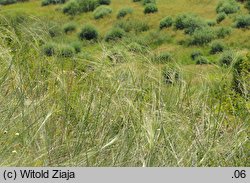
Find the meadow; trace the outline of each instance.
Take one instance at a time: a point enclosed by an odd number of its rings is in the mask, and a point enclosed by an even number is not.
[[[73,166],[96,167],[215,167],[250,166],[250,144],[249,140],[250,120],[250,0],[94,0],[0,0],[0,166]]]

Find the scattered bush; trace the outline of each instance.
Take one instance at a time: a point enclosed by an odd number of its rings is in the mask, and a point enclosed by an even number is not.
[[[17,0],[0,0],[0,5],[7,5],[17,3]]]
[[[211,27],[216,25],[216,21],[210,20],[208,20],[207,23],[207,25]]]
[[[112,9],[109,7],[105,5],[101,5],[103,6],[98,6],[100,7],[96,8],[93,14],[95,19],[99,19],[104,17],[112,13]]]
[[[57,45],[54,43],[48,43],[44,45],[42,49],[43,54],[47,56],[51,56],[55,55],[57,49]]]
[[[107,42],[117,40],[122,38],[125,34],[124,30],[119,28],[113,28],[106,34],[105,38],[105,42],[106,40]]]
[[[140,2],[142,0],[133,0],[133,2]]]
[[[250,15],[243,15],[245,16],[240,16],[236,19],[236,23],[235,24],[237,28],[249,28],[250,26]]]
[[[232,30],[230,27],[219,27],[221,28],[217,28],[215,31],[217,38],[224,38],[229,35],[231,34]]]
[[[63,26],[63,29],[66,34],[72,32],[76,30],[76,24],[72,22],[68,23]]]
[[[179,68],[178,68],[174,66],[167,66],[165,67],[164,68],[162,74],[163,74],[164,82],[167,84],[173,84],[178,83],[181,79],[180,71]]]
[[[94,26],[90,25],[85,25],[87,26],[84,26],[79,34],[80,41],[81,40],[94,40],[98,38],[98,32]]]
[[[64,6],[63,9],[63,13],[66,14],[71,15],[75,15],[79,13],[79,5],[76,0],[72,0],[68,1]]]
[[[155,13],[158,12],[158,9],[156,5],[151,3],[152,4],[146,4],[144,11],[144,15],[145,14]]]
[[[60,45],[58,48],[59,54],[58,52],[58,56],[62,57],[69,58],[74,56],[74,53],[75,51],[73,47],[66,45]]]
[[[240,9],[240,7],[238,3],[234,0],[223,0],[218,3],[220,4],[218,4],[216,9],[217,13],[221,13],[223,12],[227,14],[232,14],[238,12]]]
[[[217,23],[219,23],[223,21],[226,17],[227,16],[225,12],[222,12],[218,14],[216,19]]]
[[[156,2],[156,0],[143,0],[143,5],[151,4],[155,4]]]
[[[230,66],[236,58],[236,56],[234,52],[230,51],[225,51],[227,52],[224,52],[221,56],[219,61],[222,66]]]
[[[72,48],[73,47],[75,51],[75,53],[80,53],[81,51],[81,43],[77,41],[75,42],[74,42],[70,44]]]
[[[225,46],[222,42],[218,41],[216,41],[212,43],[211,46],[210,54],[215,54],[221,52],[223,52],[225,48]]]
[[[131,8],[123,8],[121,9],[120,9],[117,15],[118,20],[119,19],[124,17],[128,14],[132,14],[133,13],[133,9]]]
[[[173,21],[172,17],[167,17],[163,18],[160,22],[160,29],[171,27],[173,23]]]
[[[208,59],[205,57],[201,56],[197,58],[196,61],[197,66],[198,65],[209,64],[210,63]]]
[[[62,34],[62,30],[60,26],[56,23],[52,22],[47,23],[49,24],[48,31],[51,38],[56,37]]]
[[[210,42],[216,37],[214,31],[212,29],[206,28],[202,28],[204,29],[197,29],[194,33],[193,35],[190,43],[194,45],[204,45],[209,43]]]
[[[148,31],[149,29],[149,24],[148,26],[147,22],[140,20],[134,19],[132,20],[121,20],[117,22],[114,26],[122,29],[126,32],[132,32],[130,31],[141,32]]]
[[[195,59],[199,57],[202,56],[202,53],[199,51],[193,51],[191,54],[191,59],[193,60],[197,60]]]
[[[164,53],[161,53],[154,55],[153,60],[154,62],[161,63],[161,64],[164,63],[168,62],[173,60],[173,57],[171,53],[167,52],[162,52]]]
[[[52,4],[62,4],[66,2],[66,0],[42,0],[41,4],[42,6],[46,6]]]
[[[111,4],[111,0],[99,0],[99,4],[102,5],[107,5]]]
[[[79,5],[79,11],[81,12],[85,12],[94,11],[99,5],[99,4],[98,0],[77,0],[77,1]]]

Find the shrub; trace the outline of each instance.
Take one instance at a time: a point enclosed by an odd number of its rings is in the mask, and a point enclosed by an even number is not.
[[[134,2],[140,2],[142,0],[131,0]]]
[[[196,61],[197,66],[198,65],[209,64],[210,63],[208,59],[205,57],[201,56],[197,58]]]
[[[75,53],[80,53],[81,51],[81,46],[80,42],[75,41],[77,42],[73,42],[69,45],[71,45],[71,47],[73,47],[75,51]]]
[[[64,6],[63,9],[63,13],[71,15],[75,15],[79,13],[79,5],[76,0],[72,0],[68,1]]]
[[[155,13],[158,12],[158,9],[156,5],[151,3],[152,4],[148,4],[145,6],[144,13],[145,14]]]
[[[221,27],[215,30],[215,31],[217,38],[224,38],[229,35],[231,34],[232,30],[231,28],[227,27]]]
[[[191,54],[191,59],[194,60],[199,57],[203,55],[202,54],[200,51],[193,51]]]
[[[246,28],[250,27],[250,15],[246,15],[244,16],[240,16],[236,19],[236,23],[235,24],[237,28]]]
[[[156,2],[156,0],[143,0],[143,5],[151,4],[155,4]]]
[[[76,30],[76,24],[72,22],[68,23],[63,26],[63,29],[66,34],[70,32],[72,32]]]
[[[43,0],[41,4],[42,6],[46,6],[52,4],[62,4],[66,2],[66,0]]]
[[[17,0],[0,0],[0,5],[7,5],[17,3]]]
[[[62,30],[60,26],[57,24],[53,22],[49,22],[49,24],[48,31],[51,38],[56,37],[62,34]]]
[[[215,26],[216,25],[216,21],[210,20],[208,20],[207,23],[208,26]]]
[[[175,28],[178,29],[182,30],[184,29],[186,34],[193,34],[197,29],[201,29],[207,26],[207,23],[203,21],[203,20],[198,17],[194,15],[184,14],[180,15],[178,15],[175,22]]]
[[[234,0],[223,0],[218,3],[220,4],[218,4],[216,9],[217,13],[221,13],[223,12],[227,14],[231,14],[235,13],[239,11],[240,7],[236,1]]]
[[[120,9],[117,15],[118,20],[120,18],[126,17],[125,16],[128,14],[132,14],[133,13],[133,9],[131,8],[124,8]]]
[[[44,45],[42,49],[43,54],[47,56],[51,56],[55,55],[57,48],[56,44],[54,43],[48,43]]]
[[[224,52],[221,56],[219,61],[222,66],[228,66],[232,64],[236,57],[235,53],[231,51],[228,51]]]
[[[222,42],[216,41],[211,44],[211,48],[210,52],[211,54],[215,54],[221,52],[223,52],[225,48],[225,46]]]
[[[57,54],[61,57],[65,57],[66,58],[73,57],[74,55],[75,50],[74,49],[73,47],[66,45],[60,45],[58,49],[59,53]]]
[[[125,34],[124,30],[123,30],[119,28],[113,28],[106,34],[105,39],[105,41],[112,41],[117,40],[122,38]]]
[[[242,58],[238,59],[234,65],[233,80],[233,89],[238,93],[248,98],[250,97],[249,94],[250,96],[250,56],[246,57],[248,58]]]
[[[202,28],[204,29],[199,29],[195,31],[193,35],[191,40],[191,44],[196,45],[203,45],[207,44],[212,41],[215,37],[215,34],[213,30],[209,28]]]
[[[172,17],[167,17],[163,18],[160,22],[160,29],[171,27],[173,23],[173,21]]]
[[[81,12],[85,12],[94,11],[97,6],[98,8],[99,4],[98,0],[77,0],[77,1],[79,5],[79,11]]]
[[[100,6],[97,8],[95,10],[93,14],[95,19],[99,19],[104,17],[112,13],[112,9],[110,7],[103,5],[101,6]]]
[[[219,23],[223,21],[226,17],[226,13],[224,12],[222,12],[218,14],[216,19],[217,23]]]
[[[158,63],[165,63],[173,60],[173,57],[171,53],[167,52],[162,52],[164,53],[160,53],[154,56],[153,61],[157,62]]]
[[[85,25],[87,26],[84,26],[79,34],[79,38],[82,40],[94,40],[98,38],[98,32],[94,26],[90,25]]]
[[[107,5],[111,4],[111,0],[99,0],[99,4],[102,5]]]

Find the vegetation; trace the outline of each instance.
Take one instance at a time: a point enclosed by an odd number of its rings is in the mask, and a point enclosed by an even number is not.
[[[9,166],[49,166],[122,167],[249,167],[249,158],[250,86],[250,41],[248,1],[225,0],[221,1],[204,1],[176,0],[172,1],[162,0],[153,1],[149,0],[87,0],[47,1],[32,1],[17,1],[11,5],[2,4],[8,0],[1,0],[0,31],[0,165],[4,167]],[[102,8],[112,10],[112,13],[100,13]],[[143,12],[149,6],[148,14]],[[94,16],[100,11],[97,20]]]
[[[93,13],[95,19],[98,19],[103,18],[108,15],[112,13],[112,9],[110,7],[106,6],[102,5],[104,6],[99,6],[98,9],[97,7]]]

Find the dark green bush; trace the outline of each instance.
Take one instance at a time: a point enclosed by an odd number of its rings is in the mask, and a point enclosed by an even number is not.
[[[214,41],[211,45],[210,55],[211,54],[215,54],[221,52],[223,52],[225,48],[225,46],[222,42],[218,41]]]
[[[160,22],[160,29],[171,27],[173,25],[173,21],[172,17],[167,17],[163,18]]]
[[[210,62],[206,57],[202,56],[201,56],[197,58],[196,59],[196,64],[198,65],[209,64]]]
[[[17,0],[0,0],[0,5],[7,5],[17,3]]]
[[[118,20],[119,19],[125,17],[126,15],[131,14],[133,13],[133,9],[128,7],[126,8],[124,8],[120,9],[117,15]]]
[[[95,9],[96,8],[100,5],[98,0],[77,0],[77,1],[79,5],[79,9],[80,7],[79,11],[81,12],[85,12],[94,11]]]
[[[199,56],[203,56],[202,55],[201,51],[196,51],[198,50],[194,51],[191,53],[191,58],[192,60],[196,60],[196,58],[201,57]]]
[[[218,24],[219,23],[222,22],[226,17],[227,16],[225,12],[220,12],[217,16],[216,20]]]
[[[137,32],[141,32],[148,31],[149,29],[149,24],[148,26],[147,22],[140,20],[136,19],[132,19],[130,20],[121,20],[117,22],[114,26],[122,29],[126,32],[130,32],[132,31]]]
[[[140,2],[142,0],[131,0],[134,2]]]
[[[232,30],[230,27],[220,27],[216,29],[215,28],[215,33],[218,39],[219,38],[224,38],[229,35],[231,34]]]
[[[214,31],[212,29],[208,28],[204,28],[202,29],[198,29],[195,31],[193,35],[190,43],[193,45],[204,45],[209,43],[210,42],[216,37]]]
[[[110,41],[114,41],[122,38],[125,34],[124,30],[119,28],[112,28],[105,36],[105,41],[109,42]]]
[[[208,20],[207,23],[207,25],[211,27],[216,25],[216,21],[210,20]]]
[[[98,19],[103,18],[108,15],[112,13],[112,9],[109,7],[105,5],[103,5],[98,7],[94,10],[93,14],[95,19]]]
[[[96,40],[98,37],[98,32],[96,28],[94,26],[90,25],[85,25],[82,29],[80,33],[79,32],[79,36],[80,40]]]
[[[217,13],[221,13],[223,12],[227,14],[232,14],[238,12],[240,9],[240,7],[238,3],[234,0],[223,0],[218,3],[220,4],[218,4],[216,9]]]
[[[153,61],[157,63],[162,63],[160,64],[165,63],[166,63],[173,60],[173,57],[171,53],[167,52],[163,52],[155,55],[154,54]]]
[[[72,32],[76,30],[76,23],[71,22],[66,24],[63,26],[63,29],[66,34]]]
[[[246,57],[248,58],[242,58],[238,59],[234,65],[233,80],[233,88],[236,92],[245,97],[248,98],[250,97],[250,55]]]
[[[76,53],[80,53],[81,51],[81,43],[77,41],[73,42],[69,45],[74,48],[75,52]]]
[[[151,3],[152,4],[146,4],[144,11],[144,15],[145,14],[155,13],[158,12],[158,9],[156,5]]]
[[[230,66],[233,62],[236,58],[237,60],[237,58],[234,52],[230,51],[225,51],[227,52],[223,52],[223,54],[221,56],[219,61],[222,66]]]
[[[239,16],[236,20],[235,24],[237,28],[249,28],[250,26],[250,15],[243,15],[245,16],[241,15],[243,16]]]
[[[75,52],[74,48],[68,45],[60,45],[58,48],[58,56],[62,57],[69,58],[74,56],[74,52]]]
[[[42,49],[43,54],[47,56],[51,56],[55,55],[57,49],[57,45],[54,43],[48,43],[44,45]]]
[[[57,23],[53,22],[49,22],[48,24],[49,28],[48,26],[48,32],[51,38],[52,36],[52,38],[55,37],[56,37],[62,34],[62,29],[61,28]]]
[[[42,6],[46,6],[52,4],[62,4],[66,2],[66,0],[42,0],[41,4]]]
[[[143,0],[143,5],[152,4],[156,4],[156,0]]]
[[[63,9],[63,13],[71,15],[75,15],[78,14],[80,10],[79,5],[76,0],[72,0],[68,1],[64,6]]]
[[[99,0],[99,4],[102,5],[107,5],[111,4],[111,0]]]
[[[167,66],[163,68],[163,73],[162,71],[164,82],[167,84],[174,84],[178,83],[181,79],[181,76],[179,68],[178,68],[175,66]]]

